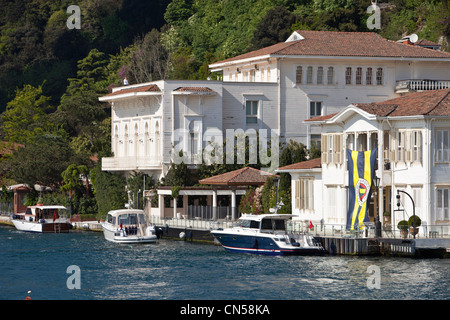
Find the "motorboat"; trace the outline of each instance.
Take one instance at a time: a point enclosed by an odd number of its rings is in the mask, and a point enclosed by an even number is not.
[[[287,231],[287,221],[292,218],[292,214],[281,214],[276,213],[272,214],[253,215],[249,214],[242,215],[234,226],[230,228],[213,230],[211,232],[220,244],[228,251],[270,255],[322,255],[326,253],[325,249],[307,232],[298,233],[294,234]]]
[[[148,224],[145,217],[144,211],[139,209],[121,209],[110,211],[107,215],[107,220],[102,223],[102,227],[105,239],[112,242],[119,243],[152,243],[157,241],[158,237],[156,228]]]
[[[72,226],[67,218],[67,208],[59,205],[37,205],[35,206],[28,206],[24,213],[15,214],[11,220],[17,230],[29,232],[46,233],[68,233]]]

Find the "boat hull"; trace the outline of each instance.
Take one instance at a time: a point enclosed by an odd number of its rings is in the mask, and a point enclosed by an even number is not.
[[[215,237],[225,249],[231,252],[236,252],[257,254],[270,255],[321,255],[325,254],[325,250],[321,247],[297,247],[289,245],[282,247],[275,242],[272,237],[268,236],[267,237],[255,235],[242,235],[212,232]]]
[[[27,221],[22,219],[13,219],[12,222],[17,230],[28,232],[43,233],[66,233],[70,231],[71,225],[65,222],[57,222],[43,223],[31,221]]]
[[[120,233],[113,229],[108,228],[108,226],[102,225],[104,235],[105,239],[111,242],[118,243],[126,243],[130,244],[137,243],[153,243],[157,241],[157,236],[152,234],[152,235],[139,236],[135,235],[124,236],[120,234]]]

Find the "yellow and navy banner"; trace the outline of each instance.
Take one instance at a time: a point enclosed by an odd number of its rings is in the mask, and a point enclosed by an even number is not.
[[[368,212],[368,208],[370,200],[371,187],[374,176],[376,156],[377,156],[377,149],[359,152],[347,149],[348,168],[349,178],[349,197],[347,221],[347,230],[354,230],[369,221]]]

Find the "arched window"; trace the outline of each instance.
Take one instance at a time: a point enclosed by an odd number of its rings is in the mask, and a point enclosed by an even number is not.
[[[333,85],[334,81],[334,68],[332,67],[328,67],[327,76],[327,84],[329,85]]]
[[[383,85],[383,70],[380,66],[378,69],[377,67],[376,78],[376,84],[379,85]]]
[[[134,135],[134,139],[133,144],[134,142],[134,153],[135,157],[138,157],[139,149],[138,150],[139,129],[137,124],[135,124]]]
[[[128,155],[129,136],[128,131],[128,126],[129,125],[125,124],[124,137],[124,156],[127,157]]]
[[[148,156],[149,154],[149,145],[150,141],[149,132],[149,126],[147,121],[145,124],[145,131],[144,152],[144,156]]]
[[[296,71],[296,84],[302,84],[303,71],[302,66],[297,66]]]
[[[321,67],[318,67],[317,72],[317,84],[323,84],[323,67],[319,66]]]
[[[159,123],[160,122],[156,121],[155,126],[155,157],[156,159],[160,159],[160,132]]]

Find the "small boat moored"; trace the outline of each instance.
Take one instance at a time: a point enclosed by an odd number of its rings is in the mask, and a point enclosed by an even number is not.
[[[72,226],[67,218],[67,210],[65,206],[51,205],[39,205],[35,206],[28,206],[25,213],[15,214],[11,220],[17,230],[29,232],[46,233],[68,233]]]
[[[157,241],[158,237],[156,228],[154,226],[150,226],[146,221],[144,211],[139,209],[121,209],[110,211],[107,216],[107,220],[102,225],[104,236],[106,240],[117,243],[153,243]]]
[[[313,237],[307,233],[297,234],[287,233],[286,221],[293,216],[289,214],[276,214],[251,215],[247,214],[242,215],[235,226],[225,229],[212,230],[211,232],[224,248],[232,252],[241,252],[270,255],[322,255],[327,252],[321,245],[317,243]]]

